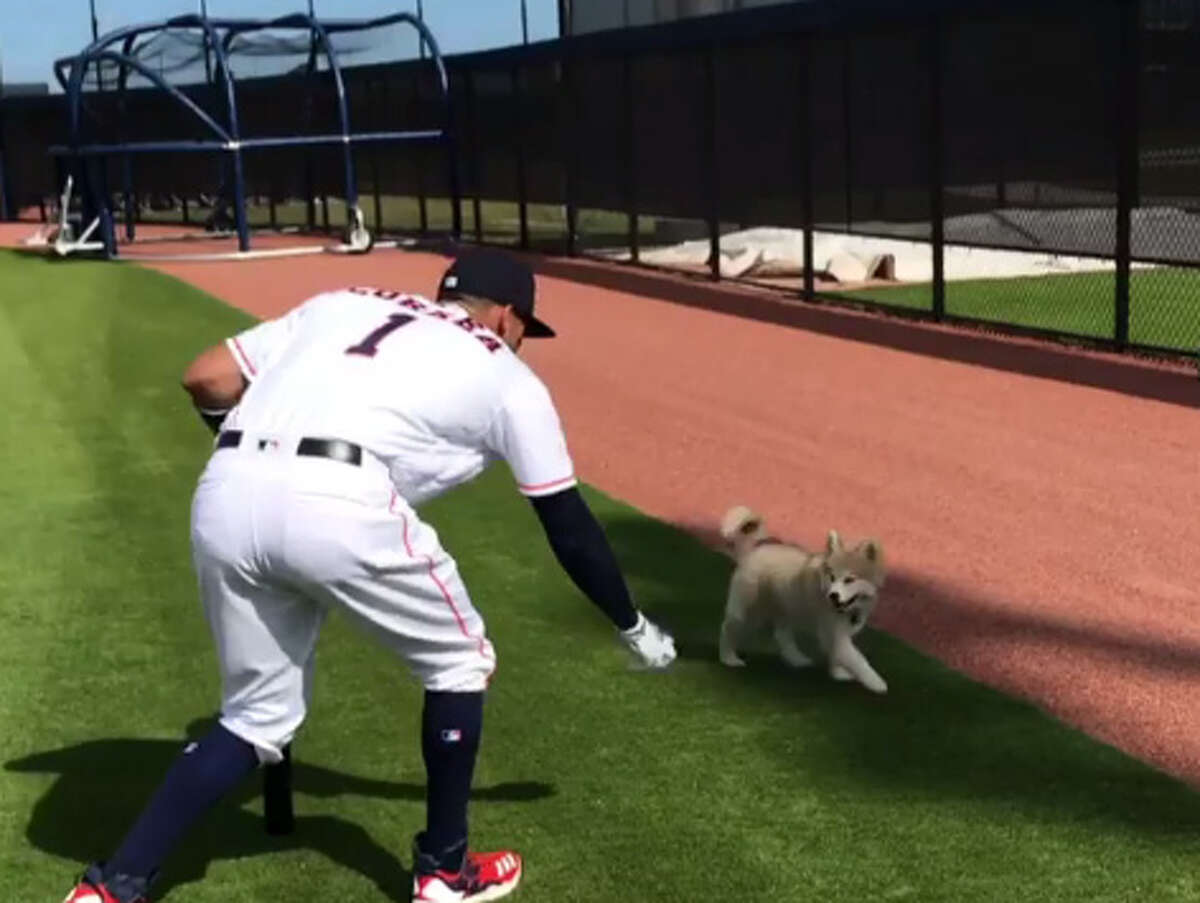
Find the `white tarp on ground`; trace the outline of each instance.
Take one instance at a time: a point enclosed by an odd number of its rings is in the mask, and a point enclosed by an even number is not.
[[[929,241],[871,237],[834,232],[813,231],[815,274],[847,283],[885,277],[902,282],[931,282],[933,277],[932,250]],[[1113,271],[1114,262],[1100,258],[1022,251],[964,247],[947,244],[944,250],[944,268],[947,281],[989,278],[1006,278],[1081,272]],[[793,277],[804,275],[803,231],[794,229],[760,227],[721,235],[721,271],[726,276]],[[648,263],[666,266],[708,266],[709,241],[702,239],[664,247],[642,249],[639,258]],[[1059,220],[1070,214],[1073,224],[1097,227],[1087,215],[1096,211],[1027,211],[1031,218],[1022,217],[1022,225],[1064,226]],[[948,240],[969,231],[973,220],[985,216],[995,227],[995,219],[983,213],[946,220]],[[1134,211],[1134,226],[1154,224],[1160,231],[1164,210]],[[1189,234],[1200,236],[1200,218],[1182,211],[1172,210],[1172,227],[1184,225],[1173,220],[1185,218]],[[1178,237],[1179,229],[1168,230]]]
[[[814,231],[813,246],[816,273],[845,283],[884,277],[902,282],[930,282],[934,276],[931,243]],[[1063,273],[1113,270],[1114,263],[1107,260],[1040,253],[947,246],[944,251],[944,270],[947,281],[986,278],[1005,278]],[[722,273],[727,276],[789,277],[802,276],[804,269],[803,232],[795,230],[764,227],[726,234],[721,237]],[[641,261],[662,266],[707,266],[710,250],[708,240],[698,240],[667,247],[640,250]]]

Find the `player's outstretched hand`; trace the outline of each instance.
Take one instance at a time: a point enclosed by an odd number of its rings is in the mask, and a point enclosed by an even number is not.
[[[634,653],[636,666],[653,669],[664,669],[677,657],[673,637],[657,625],[645,618],[644,614],[639,612],[637,623],[628,630],[619,632],[620,640]]]

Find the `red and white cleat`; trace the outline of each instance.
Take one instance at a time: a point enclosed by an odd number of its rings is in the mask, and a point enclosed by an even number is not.
[[[464,903],[470,901],[481,903],[500,899],[515,890],[522,876],[522,857],[514,851],[503,851],[490,853],[467,853],[463,867],[457,874],[439,870],[414,873],[413,903]]]
[[[104,881],[100,865],[90,865],[62,903],[145,903],[146,899],[140,888],[125,888],[125,893],[109,888]]]

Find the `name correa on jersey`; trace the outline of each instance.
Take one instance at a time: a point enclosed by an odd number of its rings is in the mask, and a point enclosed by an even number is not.
[[[456,318],[444,309],[436,307],[418,298],[391,290],[367,286],[355,286],[348,289],[351,293],[371,296],[394,302],[397,306],[438,319],[449,321],[475,336],[489,351],[494,353],[503,347],[503,343],[480,324],[469,318]],[[401,319],[399,314],[393,320],[395,326],[381,326],[382,332],[372,345],[368,346],[365,340],[360,347],[352,346],[351,353],[367,353],[373,357],[374,351],[365,351],[367,347],[374,347],[388,333],[412,320],[411,318]]]
[[[543,382],[493,331],[472,319],[461,305],[435,302],[417,294],[361,285],[317,294],[278,319],[268,320],[229,338],[227,344],[250,385],[224,426],[270,437],[317,436],[355,442],[387,465],[393,488],[411,504],[419,504],[478,475],[492,459],[501,458],[509,464],[521,493],[530,496],[551,494],[575,485],[574,469],[555,407]]]

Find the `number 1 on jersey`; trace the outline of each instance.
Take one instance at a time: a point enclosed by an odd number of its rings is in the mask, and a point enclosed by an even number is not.
[[[393,314],[388,317],[387,322],[377,328],[370,333],[360,342],[347,348],[344,353],[373,357],[377,354],[379,343],[391,333],[415,319],[414,315],[406,314]]]

